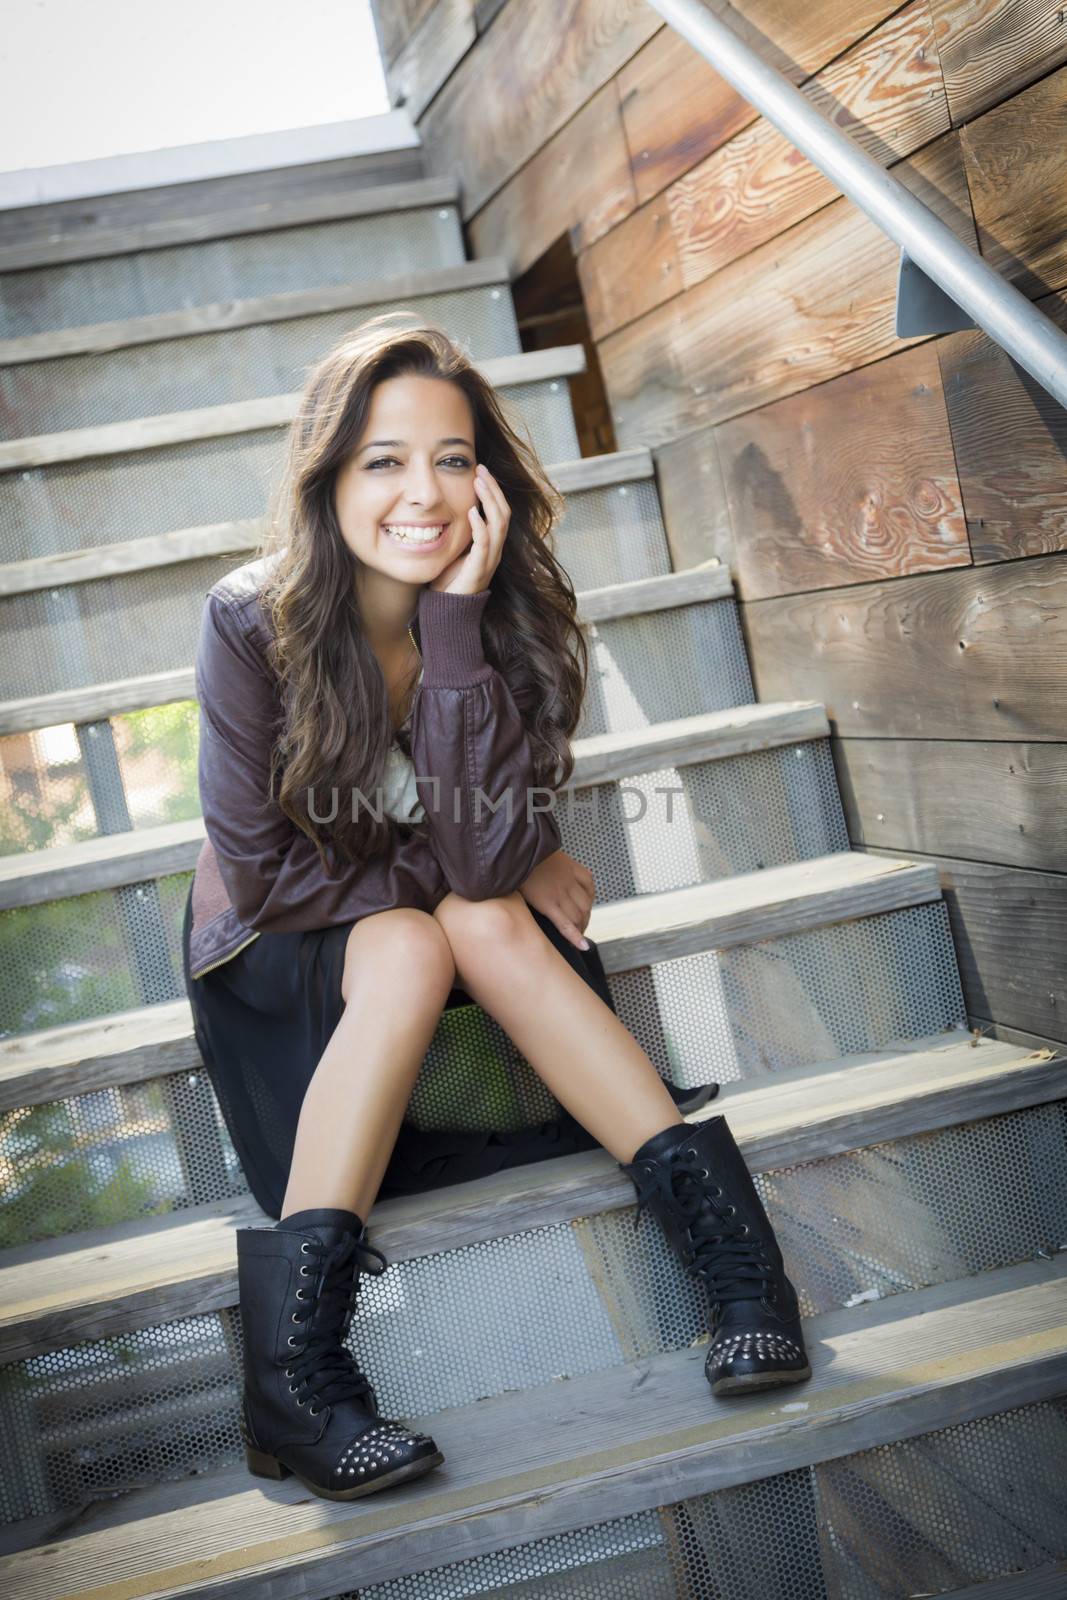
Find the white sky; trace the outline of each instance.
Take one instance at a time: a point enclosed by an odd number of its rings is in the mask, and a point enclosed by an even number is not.
[[[390,111],[368,0],[0,0],[0,171],[11,171],[368,116]]]

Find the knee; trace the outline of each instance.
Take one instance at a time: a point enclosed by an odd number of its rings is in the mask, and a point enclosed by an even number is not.
[[[451,949],[440,924],[429,913],[413,908],[395,908],[363,918],[353,926],[347,939],[341,989],[346,1004],[356,970],[366,971],[369,963],[376,971],[384,965],[393,973],[418,974],[418,991],[443,1002],[455,981],[456,969]]]
[[[532,936],[538,932],[528,905],[517,891],[511,895],[471,901],[451,892],[436,908],[434,915],[447,937],[458,970],[490,952],[495,965],[506,958],[509,951],[519,952],[528,950]]]

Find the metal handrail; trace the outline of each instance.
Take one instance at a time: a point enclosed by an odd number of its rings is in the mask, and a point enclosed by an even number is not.
[[[767,63],[723,21],[698,0],[647,0],[650,5],[803,154],[853,201],[1022,368],[1062,404],[1067,407],[1067,334],[972,249],[959,240],[946,223],[823,114],[782,73]]]

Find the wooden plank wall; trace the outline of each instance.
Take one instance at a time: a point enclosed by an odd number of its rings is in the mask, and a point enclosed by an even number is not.
[[[1061,1042],[1067,1039],[1067,420],[1063,411],[980,332],[901,341],[893,331],[898,249],[640,0],[376,0],[391,91],[417,119],[430,171],[459,174],[470,253],[505,255],[515,277],[572,249],[618,446],[652,445],[677,567],[719,555],[734,573],[759,699],[811,697],[826,704],[852,841],[861,849],[938,861],[962,968],[971,1022]],[[1065,329],[1067,325],[1067,31],[1063,11],[1034,0],[739,0],[729,15],[764,55]]]

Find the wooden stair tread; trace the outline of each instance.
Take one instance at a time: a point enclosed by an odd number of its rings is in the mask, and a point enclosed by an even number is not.
[[[692,1124],[725,1112],[753,1171],[766,1171],[967,1120],[1062,1098],[1067,1088],[1067,1060],[1003,1041],[973,1038],[958,1030],[906,1051],[871,1053],[725,1085],[716,1099],[688,1119]],[[91,1338],[236,1303],[235,1226],[272,1225],[249,1195],[170,1215],[9,1249],[0,1256],[0,1359],[7,1362]],[[507,1170],[431,1192],[381,1201],[370,1218],[370,1237],[391,1262],[405,1260],[633,1204],[633,1188],[608,1152],[598,1149]]]
[[[291,392],[54,432],[0,442],[0,473],[199,441],[289,424],[297,416],[302,394]],[[497,388],[573,375],[585,370],[586,352],[580,343],[478,360],[475,367]]]
[[[222,554],[248,555],[257,548],[266,519],[253,517],[175,529],[0,563],[0,596],[28,593],[45,588],[93,581],[106,577],[154,569]],[[544,468],[556,488],[564,495],[648,480],[654,475],[651,451],[639,448],[588,457],[568,458]],[[90,690],[59,691],[47,696],[0,703],[0,732],[22,731],[28,724],[11,720],[37,704],[53,702],[62,710],[64,699],[94,693]],[[52,722],[77,719],[60,714],[52,716]],[[50,726],[51,722],[35,721],[28,726]],[[137,705],[154,703],[140,699]]]
[[[282,291],[75,326],[0,339],[0,367],[81,355],[105,355],[143,344],[243,328],[414,297],[497,286],[510,292],[508,265],[504,257],[484,257],[449,266],[396,273],[383,278],[357,279],[348,283]]]
[[[316,1498],[295,1478],[267,1485],[236,1468],[215,1481],[197,1479],[143,1491],[107,1514],[120,1521],[0,1560],[0,1585],[23,1600],[60,1600],[83,1593],[131,1600],[150,1594],[256,1596],[268,1582],[273,1597],[327,1595],[472,1555],[827,1460],[1054,1395],[1067,1377],[1067,1262],[1060,1258],[1000,1270],[811,1319],[806,1324],[814,1374],[809,1384],[718,1402],[705,1387],[703,1344],[409,1420],[433,1434],[447,1457],[444,1465],[416,1481],[346,1504]]]
[[[346,187],[337,192],[311,193],[228,207],[216,213],[204,212],[183,218],[169,217],[71,235],[59,234],[50,239],[0,246],[0,273],[101,258],[133,252],[263,232],[289,227],[431,206],[457,204],[461,195],[453,177],[433,176],[359,188]]]

